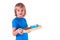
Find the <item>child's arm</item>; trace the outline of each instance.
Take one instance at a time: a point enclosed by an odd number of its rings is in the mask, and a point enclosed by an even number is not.
[[[29,32],[37,30],[42,28],[42,26],[40,25],[36,28],[29,29],[31,28],[29,27],[23,30],[23,32],[28,32],[29,34]]]
[[[32,28],[31,31],[37,30],[42,28],[42,26],[40,25],[36,28]]]
[[[16,36],[18,32],[17,32],[16,28],[11,29],[13,30],[12,33],[15,37]]]

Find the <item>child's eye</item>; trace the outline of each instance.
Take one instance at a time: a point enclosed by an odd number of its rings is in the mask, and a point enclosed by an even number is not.
[[[23,12],[23,10],[20,11]]]
[[[18,9],[17,11],[19,11]]]

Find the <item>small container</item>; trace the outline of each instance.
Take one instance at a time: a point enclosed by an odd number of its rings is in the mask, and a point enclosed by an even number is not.
[[[32,29],[33,28],[37,28],[38,26],[38,24],[34,24],[36,25],[31,25],[30,28]]]

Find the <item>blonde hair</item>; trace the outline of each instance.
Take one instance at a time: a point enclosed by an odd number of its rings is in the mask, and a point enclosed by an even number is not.
[[[15,16],[17,16],[16,11],[16,7],[24,8],[24,10],[25,12],[23,16],[25,16],[26,12],[26,9],[24,4],[22,3],[17,3],[15,6],[14,13],[15,11]]]

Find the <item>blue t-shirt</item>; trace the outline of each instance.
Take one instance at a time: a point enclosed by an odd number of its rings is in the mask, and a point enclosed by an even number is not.
[[[12,27],[17,29],[20,28],[25,29],[27,27],[27,23],[25,18],[19,18],[17,17],[13,19],[12,23]],[[16,36],[16,40],[28,40],[28,33],[25,33],[21,34],[17,34]]]

